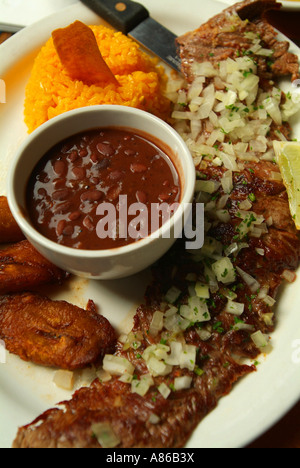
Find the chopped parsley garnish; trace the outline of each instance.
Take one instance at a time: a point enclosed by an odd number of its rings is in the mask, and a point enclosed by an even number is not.
[[[221,326],[223,325],[221,321],[216,322],[213,326],[213,330],[217,331],[218,333],[222,333],[224,332],[224,328]]]

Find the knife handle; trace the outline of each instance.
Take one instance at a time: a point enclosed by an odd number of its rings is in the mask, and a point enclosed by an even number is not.
[[[90,8],[110,24],[123,33],[127,34],[144,20],[149,17],[149,12],[145,7],[138,3],[128,0],[82,0],[82,2]]]

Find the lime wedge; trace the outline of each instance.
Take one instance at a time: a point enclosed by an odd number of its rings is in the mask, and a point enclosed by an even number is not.
[[[300,231],[300,142],[284,142],[274,141],[273,144],[276,157],[278,163],[285,187],[286,187],[288,195],[291,214],[295,222],[296,228]]]

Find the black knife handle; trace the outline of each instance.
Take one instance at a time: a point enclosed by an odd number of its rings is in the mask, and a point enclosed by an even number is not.
[[[90,8],[110,24],[123,33],[127,34],[144,20],[149,17],[149,12],[145,7],[138,3],[128,0],[82,0],[82,2]]]

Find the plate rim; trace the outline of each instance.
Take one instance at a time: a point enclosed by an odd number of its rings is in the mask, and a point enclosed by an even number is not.
[[[300,11],[300,3],[299,1],[297,5],[297,1],[284,0],[280,0],[282,4],[282,8],[280,9],[284,10],[299,11]]]
[[[32,45],[30,45],[30,40],[32,36],[36,36],[38,31],[43,36],[48,34],[44,32],[44,25],[53,22],[64,23],[65,19],[61,18],[59,21],[60,15],[64,16],[62,13],[74,12],[75,9],[79,11],[84,12],[92,17],[94,17],[98,24],[103,24],[101,18],[92,12],[87,7],[80,3],[69,6],[60,11],[40,20],[25,28],[0,46],[6,58],[0,65],[0,78],[3,71],[7,73],[16,62],[16,57],[20,57],[22,48],[19,48],[19,41],[24,39],[24,47],[32,51]],[[300,400],[300,388],[298,391],[294,391],[293,395],[285,405],[283,405],[281,411],[277,413],[275,418],[270,417],[256,434],[240,436],[240,440],[233,447],[243,447],[249,444],[258,438],[278,422],[284,415],[288,413],[293,406]],[[280,37],[287,39],[292,46],[292,51],[300,57],[300,49],[291,41],[283,35],[281,33]],[[222,4],[226,6],[224,2],[210,0],[210,3]],[[43,42],[42,38],[39,42]],[[217,411],[217,407],[214,411]],[[249,378],[250,376],[245,377]]]

